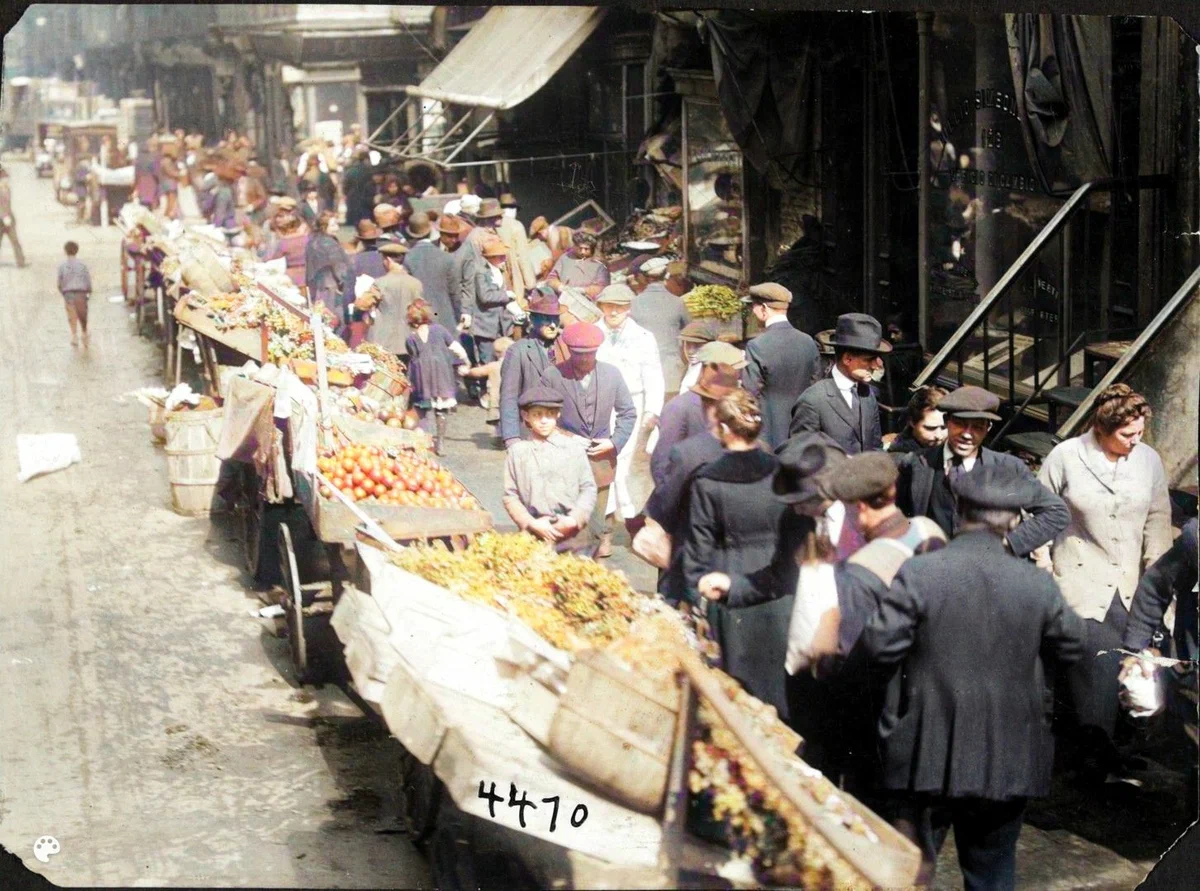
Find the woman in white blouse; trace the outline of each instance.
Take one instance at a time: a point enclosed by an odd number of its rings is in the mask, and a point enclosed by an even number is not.
[[[1044,485],[1064,499],[1072,514],[1071,524],[1052,542],[1053,572],[1067,602],[1087,621],[1089,657],[1073,665],[1064,679],[1084,746],[1088,766],[1115,782],[1128,779],[1113,741],[1118,711],[1119,649],[1136,586],[1143,571],[1170,547],[1172,540],[1168,486],[1161,459],[1154,449],[1141,442],[1151,410],[1146,400],[1123,383],[1107,387],[1099,396],[1088,431],[1057,446],[1044,461],[1039,478]]]

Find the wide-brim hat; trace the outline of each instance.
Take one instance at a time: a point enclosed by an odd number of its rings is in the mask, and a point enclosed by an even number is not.
[[[846,456],[844,450],[825,433],[799,433],[786,441],[777,449],[776,455],[780,462],[780,468],[773,481],[772,488],[779,500],[787,504],[800,504],[823,501],[830,498],[821,485],[823,474],[845,462]]]
[[[977,386],[968,385],[959,388],[942,397],[935,406],[937,410],[948,416],[964,419],[985,419],[993,421],[1001,421],[1001,416],[997,413],[1000,405],[1000,399],[996,394]]]
[[[834,333],[830,341],[835,348],[882,354],[891,352],[893,348],[891,343],[884,338],[881,323],[872,316],[862,313],[849,313],[839,316]]]
[[[407,234],[414,239],[418,239],[428,237],[433,228],[431,219],[427,213],[418,211],[411,216],[406,227]]]
[[[528,299],[528,313],[549,316],[561,316],[561,307],[558,297],[549,286],[543,285],[535,289]]]
[[[706,365],[701,371],[698,381],[690,391],[706,399],[718,400],[738,389],[740,385],[740,379],[734,370],[728,366],[714,365]]]
[[[367,219],[361,219],[356,226],[356,238],[361,241],[371,241],[379,239],[383,234],[381,229],[373,220]]]
[[[595,304],[631,305],[635,297],[634,291],[624,284],[610,284],[603,289],[594,300]]]
[[[441,234],[460,235],[469,228],[468,224],[460,218],[451,214],[443,214],[439,220],[439,230]]]
[[[1002,464],[977,467],[970,473],[960,475],[952,484],[952,491],[958,500],[986,509],[1007,510],[1017,511],[1028,507],[1044,494],[1041,483],[1021,466],[1017,467]]]
[[[479,209],[474,215],[481,220],[499,218],[503,216],[503,210],[498,200],[494,198],[486,198],[481,201]]]

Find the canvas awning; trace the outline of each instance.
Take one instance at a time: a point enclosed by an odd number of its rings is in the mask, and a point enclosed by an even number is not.
[[[408,94],[450,104],[501,110],[516,106],[542,88],[593,32],[606,14],[606,8],[578,6],[498,6],[489,10],[420,85],[407,87]]]

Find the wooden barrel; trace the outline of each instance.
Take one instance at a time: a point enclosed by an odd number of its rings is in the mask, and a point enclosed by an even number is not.
[[[220,437],[224,411],[216,409],[208,411],[182,411],[169,414],[166,420],[166,449],[173,508],[177,513],[188,516],[203,516],[209,514],[221,464],[215,453]]]

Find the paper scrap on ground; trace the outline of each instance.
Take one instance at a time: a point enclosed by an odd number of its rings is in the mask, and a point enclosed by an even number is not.
[[[282,617],[285,613],[284,607],[277,604],[264,607],[259,610],[251,612],[251,615],[263,618],[273,618]]]
[[[124,295],[115,295],[109,297],[108,300],[109,302],[114,304],[126,302]]]
[[[57,434],[18,434],[16,439],[19,465],[18,481],[23,482],[40,475],[64,469],[72,464],[82,460],[76,436],[72,434],[55,433]]]

